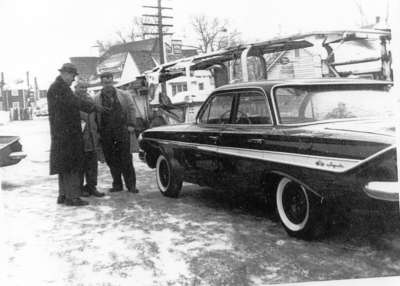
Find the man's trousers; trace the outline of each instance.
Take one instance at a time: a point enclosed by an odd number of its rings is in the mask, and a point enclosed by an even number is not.
[[[83,170],[81,178],[81,185],[83,188],[84,184],[84,180],[86,183],[85,187],[88,192],[92,192],[92,191],[96,190],[97,182],[98,171],[97,152],[95,151],[85,151],[84,154],[84,161]]]
[[[101,139],[105,160],[110,169],[111,174],[113,179],[113,188],[118,189],[123,189],[121,174],[123,176],[125,183],[126,188],[129,190],[136,188],[136,176],[135,171],[133,166],[132,155],[130,151],[130,138],[128,130],[124,128],[123,130],[111,130],[101,133]]]
[[[71,171],[69,172],[65,172],[61,173],[58,175],[59,187],[59,196],[65,196],[65,198],[70,199],[75,199],[80,197],[80,172],[78,171]]]

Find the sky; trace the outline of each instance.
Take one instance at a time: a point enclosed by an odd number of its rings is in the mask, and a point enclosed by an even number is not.
[[[0,71],[4,72],[6,83],[12,84],[18,79],[26,79],[26,71],[30,72],[32,82],[33,77],[37,77],[40,89],[46,89],[58,74],[57,69],[72,56],[97,56],[97,50],[94,46],[96,40],[112,40],[117,38],[115,32],[129,27],[133,17],[154,12],[150,9],[143,8],[142,5],[156,5],[156,0],[14,0],[0,0]],[[360,22],[361,17],[356,3],[360,3],[366,19],[373,22],[376,16],[386,17],[387,11],[386,1],[390,1],[389,17],[393,21],[400,12],[396,0],[337,0],[333,1],[323,0],[252,0],[244,1],[222,0],[163,0],[163,6],[173,7],[174,10],[165,12],[175,18],[168,23],[173,24],[174,38],[182,39],[185,44],[192,45],[196,43],[196,38],[192,32],[191,17],[202,14],[229,20],[232,28],[236,28],[241,34],[241,38],[245,41],[266,40],[276,35],[280,31],[282,35],[319,30],[349,28],[355,28]]]

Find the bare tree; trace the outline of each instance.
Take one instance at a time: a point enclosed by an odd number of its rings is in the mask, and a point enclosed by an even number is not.
[[[92,47],[97,47],[99,52],[99,54],[104,54],[114,43],[111,41],[106,41],[98,40],[94,43],[96,44]]]
[[[115,32],[116,40],[97,40],[95,45],[99,48],[99,53],[102,54],[109,49],[112,45],[124,43],[146,39],[146,34],[156,32],[156,27],[148,26],[144,25],[144,23],[148,23],[155,24],[157,23],[157,19],[152,17],[141,17],[135,16],[132,20],[130,25],[124,29],[120,29]]]
[[[145,39],[147,34],[149,33],[153,33],[157,32],[155,27],[143,25],[146,23],[155,24],[157,23],[157,19],[152,17],[141,17],[135,16],[132,20],[131,24],[130,25],[125,31],[121,30],[116,31],[116,35],[118,36],[119,42],[123,43],[140,40],[144,40]]]
[[[367,25],[368,24],[368,20],[366,16],[364,11],[363,6],[359,1],[355,0],[353,0],[353,2],[356,6],[358,10],[359,14],[358,22],[358,26],[362,27]]]
[[[232,45],[236,44],[241,40],[239,39],[240,33],[235,29],[230,31],[229,24],[228,20],[221,20],[217,18],[209,18],[204,15],[198,15],[193,18],[191,23],[195,33],[199,36],[199,49],[205,53],[214,51]]]
[[[223,34],[219,37],[217,37],[216,45],[217,49],[227,48],[228,47],[237,45],[242,44],[242,41],[240,36],[240,32],[236,29],[226,28]],[[230,25],[226,25],[227,28]]]

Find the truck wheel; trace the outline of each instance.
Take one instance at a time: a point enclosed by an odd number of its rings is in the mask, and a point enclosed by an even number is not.
[[[280,180],[280,181],[277,187],[276,194],[276,205],[279,218],[287,233],[291,236],[308,240],[318,238],[325,234],[327,224],[326,217],[322,209],[322,204],[319,197],[307,190],[304,186],[285,177]]]
[[[171,197],[178,197],[182,187],[182,180],[178,176],[174,175],[174,172],[169,161],[165,156],[161,154],[157,159],[156,168],[156,178],[158,187],[160,191],[164,196]]]

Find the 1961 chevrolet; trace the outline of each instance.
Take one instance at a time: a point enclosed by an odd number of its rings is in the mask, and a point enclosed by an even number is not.
[[[151,168],[156,168],[156,180],[162,194],[171,197],[178,197],[183,181],[217,188],[264,189],[270,206],[276,210],[282,224],[289,235],[306,239],[323,235],[328,221],[326,206],[331,201],[368,201],[377,204],[381,201],[398,203],[397,174],[393,95],[389,92],[391,84],[383,81],[352,79],[325,79],[314,80],[265,81],[228,85],[216,89],[208,98],[200,109],[195,123],[160,127],[147,130],[139,137],[143,158]]]

